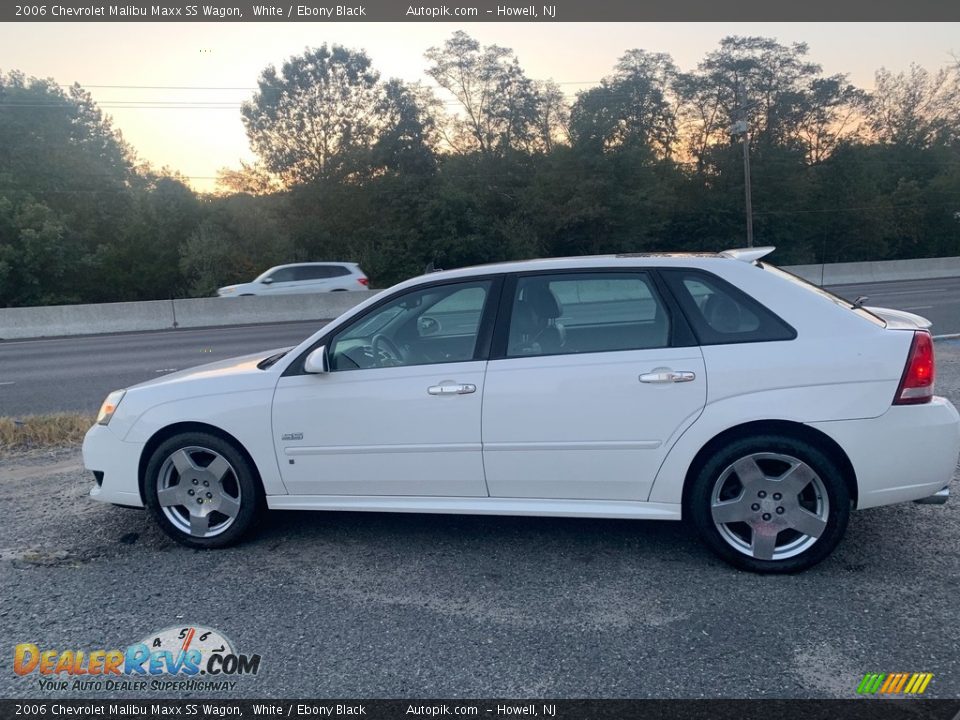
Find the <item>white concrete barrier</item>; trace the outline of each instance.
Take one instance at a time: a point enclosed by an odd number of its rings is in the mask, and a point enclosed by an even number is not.
[[[229,298],[211,298],[181,299],[173,301],[176,326],[182,328],[208,327],[222,325],[236,325],[305,320],[331,320],[371,296],[375,291],[359,291],[267,296],[244,296]]]
[[[134,302],[16,308],[0,308],[0,340],[24,338],[155,330],[174,327],[174,313],[172,300],[164,301]]]
[[[19,308],[0,308],[0,340],[28,338],[251,324],[306,320],[331,320],[377,291],[357,291],[306,295],[249,296],[228,298],[205,298],[139,302]],[[829,285],[954,277],[960,277],[960,257],[791,266],[786,269],[816,284]]]
[[[232,298],[209,298],[18,308],[0,308],[0,340],[188,328],[309,320],[331,320],[378,291],[356,291],[318,294],[306,294],[275,296],[248,296]]]
[[[960,257],[945,257],[939,258],[826,264],[814,265],[783,266],[785,269],[813,283],[824,286],[907,280],[932,279],[950,277],[960,277]]]

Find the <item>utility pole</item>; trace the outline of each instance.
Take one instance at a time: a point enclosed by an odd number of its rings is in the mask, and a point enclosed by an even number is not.
[[[747,110],[744,87],[742,83],[738,83],[737,90],[738,119],[730,129],[731,134],[743,136],[742,144],[743,150],[744,175],[745,187],[745,211],[747,235],[747,247],[753,247],[753,231],[751,185],[750,162],[749,146],[750,142],[749,127],[747,116]]]

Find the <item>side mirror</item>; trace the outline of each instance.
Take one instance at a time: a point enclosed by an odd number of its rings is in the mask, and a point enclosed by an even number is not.
[[[320,346],[311,352],[305,360],[304,367],[305,372],[313,374],[324,374],[330,371],[326,346]]]
[[[273,283],[274,282],[272,278],[268,277],[261,280],[262,285],[263,284],[264,284],[268,285]]]

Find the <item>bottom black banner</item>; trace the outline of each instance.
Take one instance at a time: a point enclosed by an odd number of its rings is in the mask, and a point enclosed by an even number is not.
[[[906,700],[884,699],[834,700],[453,700],[199,700],[43,700],[0,700],[0,718],[100,718],[104,720],[163,717],[186,717],[202,720],[224,718],[296,718],[300,719],[361,718],[392,720],[404,718],[541,718],[545,720],[588,720],[592,718],[640,718],[654,720],[947,720],[960,720],[960,700]]]

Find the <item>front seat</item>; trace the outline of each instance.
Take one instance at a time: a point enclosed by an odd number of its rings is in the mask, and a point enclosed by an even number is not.
[[[523,335],[522,342],[526,349],[520,354],[551,354],[560,352],[566,342],[566,333],[563,324],[559,321],[562,311],[560,304],[546,283],[531,283],[522,289],[518,301],[515,316],[518,322],[519,329]]]

